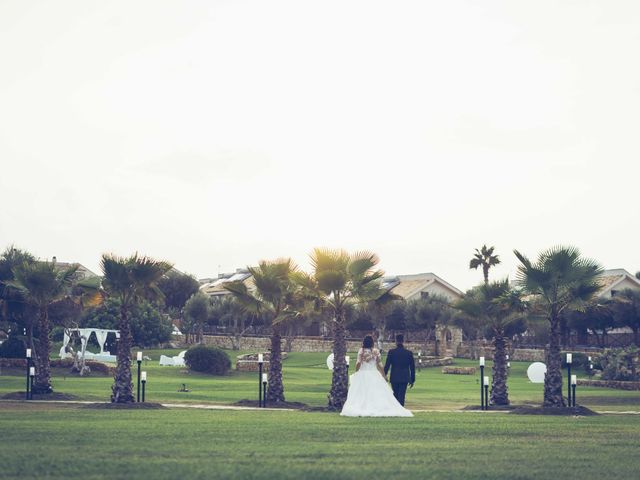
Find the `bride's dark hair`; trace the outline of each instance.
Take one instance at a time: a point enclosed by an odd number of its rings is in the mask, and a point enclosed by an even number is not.
[[[374,344],[373,337],[370,335],[368,335],[364,337],[362,347],[365,349],[369,349],[373,348]]]

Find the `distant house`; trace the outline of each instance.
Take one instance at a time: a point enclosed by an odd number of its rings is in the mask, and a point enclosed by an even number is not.
[[[382,284],[383,288],[387,289],[392,293],[400,296],[405,300],[411,300],[433,296],[439,296],[447,298],[451,302],[461,299],[463,296],[463,292],[433,273],[420,273],[422,274],[405,275],[401,275],[390,277],[385,277]]]
[[[77,263],[61,262],[54,256],[52,259],[52,263],[54,263],[57,269],[61,270],[70,268],[75,266],[77,267],[76,274],[76,278],[79,280],[83,280],[89,278],[98,277],[98,275],[81,264]]]
[[[249,289],[253,289],[253,282],[252,275],[245,269],[237,269],[234,273],[220,274],[217,279],[211,280],[201,284],[200,288],[200,292],[204,293],[212,297],[217,297],[230,294],[223,286],[227,283],[237,281],[241,281],[245,283]]]
[[[624,269],[611,269],[603,272],[599,279],[601,286],[600,290],[596,294],[598,298],[609,299],[615,297],[616,294],[627,289],[640,290],[640,280]]]

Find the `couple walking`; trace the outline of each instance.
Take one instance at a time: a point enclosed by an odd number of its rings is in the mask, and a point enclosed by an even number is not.
[[[404,407],[406,390],[408,386],[412,387],[415,382],[415,364],[412,352],[403,347],[404,335],[396,335],[396,348],[388,352],[384,368],[382,364],[380,351],[374,347],[373,337],[369,336],[364,337],[362,348],[359,350],[356,365],[356,372],[350,376],[350,386],[347,399],[341,412],[341,416],[378,417],[413,417],[412,413]],[[387,375],[391,371],[390,379],[391,389],[387,382]]]

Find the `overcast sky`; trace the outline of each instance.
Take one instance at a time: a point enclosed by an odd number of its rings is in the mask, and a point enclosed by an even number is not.
[[[45,1],[1,0],[0,13],[0,249],[12,244],[41,256],[79,262],[96,271],[103,251],[126,255],[136,251],[172,261],[178,269],[203,277],[287,255],[308,269],[308,252],[316,245],[378,252],[383,270],[390,274],[434,272],[463,290],[482,280],[481,271],[468,271],[469,257],[484,243],[495,246],[503,261],[492,277],[515,274],[514,247],[531,256],[555,244],[573,244],[608,268],[640,269],[640,53],[640,1],[594,1],[275,1]]]

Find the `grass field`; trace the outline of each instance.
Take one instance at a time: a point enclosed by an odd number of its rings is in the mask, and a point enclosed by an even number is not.
[[[523,416],[500,413],[420,413],[409,419],[365,419],[343,418],[335,414],[276,411],[221,411],[174,409],[149,411],[127,410],[92,410],[76,406],[0,403],[0,477],[4,479],[123,479],[127,478],[166,479],[188,478],[313,479],[431,478],[470,479],[567,479],[636,478],[640,467],[640,416],[558,417]]]
[[[179,351],[149,350],[144,353],[152,359],[142,368],[148,372],[147,397],[151,402],[210,403],[230,404],[242,399],[255,399],[257,395],[257,374],[232,372],[226,377],[216,377],[189,372],[186,368],[172,367],[159,367],[158,361],[161,354],[176,355]],[[479,403],[479,376],[443,375],[440,368],[429,368],[418,372],[415,388],[409,391],[407,397],[408,407],[412,409],[453,409]],[[284,362],[283,374],[286,400],[305,403],[314,406],[325,406],[332,376],[325,366],[326,353],[294,353]],[[104,401],[108,400],[112,381],[110,377],[95,375],[83,378],[68,375],[67,369],[54,369],[53,385],[56,391],[74,395],[81,399]],[[602,410],[627,410],[640,409],[640,392],[581,387],[578,391],[578,402],[590,408]],[[509,383],[510,399],[517,404],[541,404],[543,391],[542,384],[531,384],[526,377],[527,362],[512,362]],[[6,393],[24,390],[23,371],[5,370],[0,373],[0,396]],[[470,360],[456,359],[456,365],[473,366],[477,363]],[[183,382],[191,391],[187,393],[177,392]],[[233,364],[237,355],[245,352],[230,352]],[[490,375],[490,362],[486,371]]]
[[[0,479],[52,478],[77,479],[271,478],[294,479],[448,478],[459,479],[636,478],[640,467],[640,415],[604,415],[593,417],[557,417],[518,415],[499,412],[453,412],[463,406],[477,404],[479,387],[476,376],[443,375],[438,367],[418,372],[416,387],[408,393],[408,407],[417,410],[452,410],[448,412],[417,412],[413,419],[365,419],[343,418],[334,413],[293,411],[234,411],[184,409],[142,410],[98,410],[75,404],[0,401]],[[145,351],[153,360],[143,367],[149,374],[148,399],[155,402],[231,404],[241,399],[257,397],[257,374],[234,373],[221,378],[189,373],[186,369],[157,366],[158,355],[178,352]],[[283,365],[287,400],[324,407],[331,376],[324,363],[327,354],[292,353]],[[108,400],[112,379],[105,376],[78,377],[65,375],[65,370],[54,371],[54,390],[86,400]],[[595,410],[640,410],[640,393],[594,388],[580,388],[577,401]],[[514,362],[509,381],[511,398],[515,404],[541,404],[542,386],[529,383],[525,373],[528,364]],[[0,395],[24,389],[22,372],[4,369],[0,374]],[[177,393],[181,383],[186,383],[191,393]],[[457,365],[474,365],[472,361],[456,360]]]

